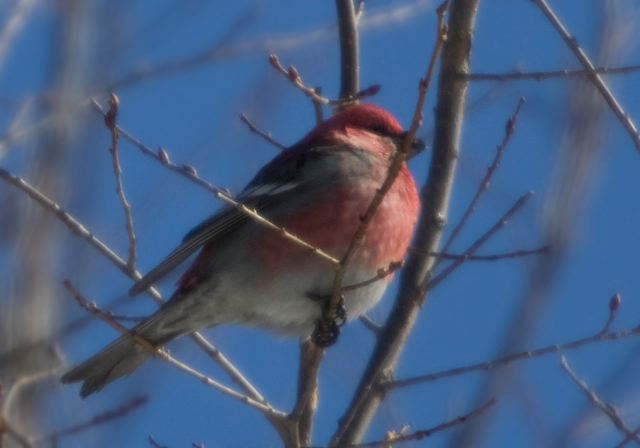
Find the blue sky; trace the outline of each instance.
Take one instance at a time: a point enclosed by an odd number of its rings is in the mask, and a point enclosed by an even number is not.
[[[321,87],[327,96],[335,97],[339,89],[339,59],[333,2],[262,2],[163,1],[91,2],[87,9],[90,30],[78,44],[86,58],[86,96],[138,68],[179,60],[211,47],[236,26],[225,49],[234,50],[211,62],[117,88],[121,103],[119,123],[151,147],[166,147],[174,161],[194,165],[203,177],[236,193],[277,150],[247,131],[237,117],[242,112],[284,144],[292,144],[313,126],[314,112],[308,100],[268,65],[267,56],[273,50],[285,65],[295,64],[307,84]],[[451,224],[460,217],[502,138],[505,123],[521,95],[527,100],[500,170],[454,250],[461,251],[488,227],[523,193],[532,189],[537,195],[481,253],[491,253],[540,246],[548,201],[558,193],[552,188],[569,112],[570,80],[471,84],[458,171],[450,212]],[[638,324],[640,282],[638,272],[640,209],[639,155],[621,125],[605,107],[600,153],[566,255],[528,348],[563,342],[598,332],[606,319],[609,296],[618,290],[624,299],[614,328],[628,328]],[[55,389],[43,410],[43,426],[55,429],[114,407],[136,394],[148,394],[151,402],[126,418],[64,440],[60,446],[144,446],[148,433],[171,448],[201,441],[208,446],[278,447],[278,437],[261,415],[155,360],[126,380],[115,383],[105,392],[81,402],[73,385]],[[396,373],[403,377],[495,358],[506,330],[511,325],[534,261],[523,259],[491,263],[468,263],[430,296]],[[500,393],[481,446],[549,446],[581,415],[577,436],[566,443],[572,446],[611,446],[623,439],[613,425],[592,407],[563,371],[555,354],[510,367],[511,385]],[[433,46],[436,4],[430,1],[367,1],[361,37],[361,85],[382,84],[382,90],[374,99],[408,126],[416,98],[416,88]],[[139,237],[139,268],[146,271],[167,254],[190,228],[221,206],[207,193],[149,161],[124,141],[121,148],[125,183]],[[472,57],[472,73],[579,68],[578,63],[532,2],[523,0],[483,0],[480,7]],[[70,164],[66,206],[103,239],[124,254],[127,243],[122,212],[114,192],[108,148],[110,138],[98,115],[88,109],[78,112]],[[297,342],[249,329],[226,327],[207,334],[249,376],[274,405],[288,410],[295,396]],[[367,439],[377,439],[406,423],[419,430],[470,411],[486,373],[482,372],[411,388],[391,395],[374,420]],[[0,91],[3,98],[19,102],[48,88],[56,66],[56,14],[53,6],[39,3],[11,48],[0,74]],[[578,373],[618,409],[633,429],[639,424],[637,342],[634,338],[566,353]],[[373,345],[373,337],[357,322],[346,328],[337,345],[329,350],[321,371],[319,407],[314,434],[316,443],[327,442],[352,394]],[[61,242],[55,278],[72,278],[83,292],[100,304],[123,296],[131,283],[116,270],[59,226]],[[589,54],[596,53],[603,12],[599,0],[553,0],[552,4]],[[625,35],[623,46],[596,63],[618,65],[639,63],[640,57],[634,25],[640,11],[633,1],[612,1],[619,13],[617,31]],[[113,338],[115,333],[99,322],[60,341],[70,363],[86,358]],[[628,113],[640,121],[640,74],[606,78]],[[0,164],[28,177],[25,167],[38,147],[20,141],[0,160]],[[172,353],[226,381],[224,375],[186,340],[172,344]],[[69,320],[83,314],[59,286],[55,295]],[[421,185],[425,180],[430,156],[428,151],[411,161],[411,168]],[[131,314],[150,312],[154,305],[141,296],[120,311]],[[435,94],[430,91],[421,135],[430,138]],[[370,316],[383,321],[396,291],[395,285]],[[452,432],[434,437],[430,446],[449,446]],[[1,108],[0,123],[4,129],[11,121],[15,110]],[[169,296],[173,282],[167,281],[162,290]]]

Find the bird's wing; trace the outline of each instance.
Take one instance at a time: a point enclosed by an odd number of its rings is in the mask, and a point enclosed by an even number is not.
[[[352,153],[351,148],[342,147],[322,147],[304,150],[293,148],[282,153],[263,168],[249,184],[238,198],[239,202],[267,216],[272,209],[292,201],[294,197],[298,198],[325,188],[338,177],[330,174],[332,164],[329,158],[345,151]],[[136,295],[148,288],[178,266],[200,248],[221,238],[243,225],[250,217],[233,207],[227,207],[201,223],[188,232],[180,245],[161,262],[133,285],[129,292],[130,295]]]

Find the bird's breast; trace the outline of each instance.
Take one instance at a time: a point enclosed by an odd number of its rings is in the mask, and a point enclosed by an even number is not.
[[[276,223],[306,242],[338,259],[344,256],[380,183],[369,180],[321,194],[309,203],[293,212],[287,213],[273,219]],[[353,260],[359,266],[376,270],[403,259],[411,239],[417,218],[419,205],[416,187],[408,172],[403,171],[387,194],[367,228],[365,237]],[[297,266],[304,266],[310,263],[316,264],[320,259],[317,255],[274,231],[265,228],[259,230],[253,242],[256,259],[267,268],[276,271],[284,267]]]

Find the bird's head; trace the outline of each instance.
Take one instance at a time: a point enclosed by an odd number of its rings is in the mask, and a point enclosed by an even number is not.
[[[367,141],[376,141],[381,138],[391,140],[398,148],[403,144],[407,134],[396,118],[390,113],[381,107],[371,104],[357,104],[344,109],[316,126],[302,141],[312,146],[337,143],[356,143],[361,141],[366,144],[356,145],[367,148]],[[423,150],[425,146],[421,139],[414,138],[411,144],[409,158]]]

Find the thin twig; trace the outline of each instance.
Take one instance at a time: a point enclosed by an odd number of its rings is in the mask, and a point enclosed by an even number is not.
[[[230,52],[230,47],[234,38],[256,17],[255,8],[251,8],[250,10],[237,17],[220,40],[212,46],[202,52],[174,61],[162,63],[152,66],[145,65],[124,75],[109,85],[108,91],[119,89],[148,79],[186,71],[219,59]]]
[[[34,128],[30,122],[26,124],[32,109],[35,101],[33,97],[29,97],[21,102],[18,109],[14,115],[12,121],[0,137],[0,159],[2,159],[8,149],[10,149],[10,146],[31,134]]]
[[[248,127],[251,132],[261,137],[269,143],[274,146],[281,150],[287,149],[287,146],[279,142],[272,137],[271,133],[260,130],[257,126],[255,126],[243,112],[239,116],[240,120]]]
[[[80,306],[90,313],[101,319],[122,334],[130,337],[131,341],[147,351],[151,355],[167,362],[182,371],[194,377],[203,383],[239,401],[252,407],[273,418],[284,417],[286,414],[273,408],[270,404],[256,400],[247,395],[240,393],[205,375],[184,363],[176,359],[161,347],[155,346],[137,334],[133,333],[117,321],[111,318],[109,314],[101,309],[94,303],[85,298],[73,285],[69,280],[65,280],[63,284]]]
[[[29,16],[33,11],[38,2],[34,0],[20,0],[14,2],[12,10],[7,12],[9,6],[5,5],[4,23],[0,32],[0,71],[3,67],[7,54],[9,54],[11,47],[15,42],[17,37],[28,21]]]
[[[517,211],[519,211],[533,195],[533,192],[529,191],[518,199],[510,209],[488,230],[471,244],[468,249],[464,252],[462,257],[455,260],[430,280],[427,284],[427,289],[430,290],[434,288],[450,275],[466,261],[468,256],[471,256],[494,235],[503,227],[507,224]]]
[[[355,10],[355,14],[356,24],[358,24],[364,14],[365,8],[365,0],[358,0],[356,1]]]
[[[296,88],[302,92],[315,104],[321,106],[339,106],[372,96],[376,95],[381,89],[381,85],[373,85],[356,93],[350,97],[345,99],[331,99],[321,95],[316,88],[312,88],[304,84],[298,70],[293,66],[286,68],[282,65],[279,59],[274,53],[269,56],[269,62],[275,69],[292,83]]]
[[[491,181],[502,159],[503,155],[514,132],[515,128],[520,112],[525,100],[521,97],[517,103],[515,111],[509,118],[506,123],[504,134],[502,141],[496,148],[496,153],[492,162],[487,169],[485,175],[479,184],[476,193],[464,212],[462,217],[449,236],[441,251],[446,252],[452,245],[475,210],[480,198],[488,189]]]
[[[505,73],[472,73],[460,76],[469,81],[542,81],[557,78],[570,78],[588,76],[592,76],[593,72],[606,75],[619,75],[632,74],[640,71],[640,65],[630,65],[621,67],[595,67],[593,71],[582,69],[566,69],[543,71],[535,71],[529,72],[521,71],[517,71]]]
[[[135,281],[141,280],[142,276],[137,270],[130,269],[125,261],[107,245],[87,229],[83,224],[57,204],[23,179],[5,170],[0,167],[0,178],[17,188],[59,219],[72,233],[86,241],[90,246],[94,248],[125,275]],[[218,362],[221,367],[233,380],[237,384],[259,401],[264,401],[263,397],[243,374],[214,346],[199,332],[195,332],[190,336],[214,361]],[[164,299],[156,288],[150,287],[145,291],[158,303],[163,303]]]
[[[168,448],[168,446],[164,445],[163,445],[158,442],[150,435],[148,435],[147,440],[152,447],[155,448]]]
[[[312,429],[313,419],[317,406],[318,374],[324,351],[312,341],[308,341],[300,346],[300,363],[298,383],[298,393],[295,406],[290,416],[293,422],[294,428],[286,435],[287,439],[295,438],[293,446],[309,445],[312,438]],[[357,101],[359,81],[358,36],[353,0],[336,0],[340,39],[341,57],[341,89],[340,100],[345,105]],[[320,98],[321,88],[310,89],[304,87],[298,71],[294,67],[290,67],[287,73],[289,80],[312,99],[317,122],[322,121],[323,117],[322,103],[315,98]],[[272,65],[279,71],[284,74],[284,69],[273,54],[270,59]],[[334,298],[337,307],[337,299],[332,296],[329,300],[329,314],[333,308]],[[336,277],[340,276],[340,270],[344,267],[341,260],[336,273]]]
[[[37,443],[47,443],[57,447],[58,442],[63,438],[111,421],[125,417],[130,413],[136,410],[148,402],[149,397],[145,395],[137,396],[115,409],[109,410],[94,416],[87,421],[58,430],[41,438]]]
[[[366,315],[362,315],[359,317],[359,321],[372,333],[377,336],[380,335],[380,334],[382,330],[382,326],[376,322]]]
[[[640,438],[631,430],[620,416],[614,406],[602,400],[589,386],[584,380],[580,379],[570,365],[567,359],[564,355],[561,355],[561,365],[563,369],[569,376],[574,383],[579,386],[590,402],[604,413],[618,429],[624,433],[626,438],[627,437],[639,444],[640,444]]]
[[[3,415],[0,415],[0,446],[2,442],[2,435],[6,434],[12,439],[13,439],[20,448],[33,448],[32,444],[27,437],[22,434],[9,422],[6,419]]]
[[[341,71],[341,82],[340,99],[349,102],[357,102],[356,96],[359,89],[359,41],[356,15],[353,0],[336,0],[336,7],[337,11],[341,61],[340,65]]]
[[[609,313],[608,318],[601,331],[604,335],[609,331],[617,316],[617,312],[621,304],[621,297],[620,293],[616,292],[610,299],[609,304]]]
[[[290,415],[291,420],[297,425],[298,444],[304,446],[311,444],[313,416],[317,408],[318,400],[318,374],[323,355],[322,349],[309,340],[302,344],[300,348],[300,362],[298,374],[298,389],[296,403],[293,410]]]
[[[299,72],[295,67],[291,66],[287,69],[282,65],[277,55],[271,54],[269,57],[269,63],[273,67],[293,84],[297,88],[307,96],[314,104],[327,105],[332,104],[332,100],[318,94],[314,88],[308,87],[303,83]]]
[[[142,276],[137,272],[133,272],[127,265],[126,261],[119,256],[108,246],[94,235],[80,222],[70,214],[63,209],[60,205],[53,201],[22,178],[13,174],[0,167],[0,178],[7,182],[24,193],[54,215],[73,233],[86,241],[119,268],[124,274],[137,280]]]
[[[118,125],[117,128],[123,138],[127,140],[147,156],[157,161],[171,171],[176,173],[196,184],[204,188],[211,193],[218,199],[233,207],[253,220],[257,223],[279,234],[284,238],[308,250],[323,259],[337,266],[340,261],[317,247],[288,232],[285,228],[275,224],[261,215],[256,210],[237,201],[230,196],[227,191],[207,181],[198,175],[196,169],[189,165],[178,165],[172,162],[167,151],[161,147],[157,152],[153,150],[133,135]],[[105,112],[101,105],[94,99],[92,103],[95,109],[104,115]]]
[[[545,0],[531,0],[543,13],[562,38],[567,46],[589,73],[588,74],[589,78],[600,93],[617,118],[627,131],[633,142],[637,150],[640,151],[640,135],[636,126],[628,114],[624,110],[600,75],[595,71],[595,67],[584,50],[579,45],[576,38],[570,34],[568,30],[550,6]]]
[[[459,150],[459,144],[467,87],[467,82],[450,78],[449,73],[465,71],[468,63],[478,0],[454,0],[449,23],[451,31],[449,35],[443,16],[448,7],[447,1],[438,8],[439,23],[436,39],[436,46],[443,47],[436,114],[436,130],[433,153],[428,181],[422,191],[423,201],[419,227],[416,232],[417,246],[425,250],[435,250],[440,239],[448,208]],[[421,287],[428,279],[433,262],[429,257],[410,254],[400,282],[400,289],[389,318],[382,332],[349,406],[339,421],[339,427],[332,438],[331,446],[340,446],[360,441],[384,397],[377,385],[393,371],[405,344],[411,332],[425,296]],[[426,83],[420,82],[420,89],[424,87]],[[429,66],[436,60],[432,56]]]
[[[423,110],[427,92],[445,37],[445,30],[444,19],[446,8],[439,8],[438,15],[438,32],[437,39],[428,64],[424,78],[419,81],[418,97],[411,124],[403,143],[394,154],[388,169],[386,177],[382,185],[378,188],[367,209],[362,216],[361,221],[345,253],[340,261],[340,265],[335,275],[329,305],[329,312],[334,311],[338,305],[343,288],[342,284],[347,268],[355,254],[363,242],[368,228],[382,202],[394,183],[401,170],[416,134],[423,121]]]
[[[138,323],[145,320],[147,318],[143,316],[132,316],[117,314],[114,313],[105,309],[104,311],[110,315],[112,319],[116,320],[120,322],[131,322]]]
[[[371,278],[355,284],[344,286],[342,289],[343,292],[355,290],[367,286],[383,279],[394,273],[398,270],[404,265],[403,261],[397,262],[391,262],[387,267],[379,268],[375,276]]]
[[[185,71],[250,54],[263,54],[270,51],[290,51],[296,48],[307,48],[310,44],[329,40],[334,38],[337,26],[333,23],[320,25],[302,33],[298,32],[272,37],[259,36],[255,38],[242,41],[234,41],[236,36],[255,15],[256,7],[233,23],[223,39],[201,52],[181,57],[171,61],[152,64],[141,64],[111,83],[105,91],[111,91],[154,78],[181,73]],[[371,32],[386,27],[400,26],[423,15],[432,2],[431,0],[416,0],[405,3],[393,4],[386,8],[379,9],[374,13],[363,16],[359,23],[359,29]]]
[[[542,230],[542,240],[550,244],[553,249],[546,258],[535,260],[525,278],[524,284],[519,288],[521,297],[514,300],[515,307],[498,345],[498,352],[501,357],[520,350],[543,325],[543,317],[553,298],[553,291],[559,281],[563,266],[568,263],[569,249],[575,241],[573,237],[582,220],[584,205],[595,172],[599,169],[598,156],[605,148],[601,143],[602,114],[607,112],[605,103],[601,100],[599,92],[585,81],[579,88],[571,89],[569,101],[570,111],[566,118],[566,130],[557,153],[552,193],[547,198],[545,217]],[[492,396],[507,388],[513,377],[513,372],[500,369],[483,376],[476,390],[474,402],[478,402],[488,396]],[[479,425],[472,424],[466,426],[454,437],[453,446],[467,446],[485,440],[489,429],[494,426],[493,415]],[[616,23],[604,14],[601,21],[603,27],[597,47],[599,56],[610,55],[613,47],[618,48],[615,37]]]
[[[536,255],[543,255],[548,253],[550,249],[550,246],[546,245],[533,249],[526,249],[513,251],[502,253],[487,255],[456,254],[437,251],[430,251],[428,252],[412,247],[408,250],[420,253],[427,254],[432,257],[441,259],[450,260],[478,261],[483,262],[491,262],[526,257]]]
[[[316,124],[317,124],[321,123],[324,119],[324,112],[322,104],[316,102],[312,102],[313,105]],[[319,95],[323,94],[322,93],[322,88],[318,86],[313,90]]]
[[[112,162],[114,175],[116,182],[116,191],[124,212],[125,218],[125,224],[129,243],[127,265],[129,269],[135,270],[136,266],[136,257],[137,246],[132,214],[132,208],[126,196],[123,184],[122,173],[122,169],[119,154],[119,138],[120,134],[117,125],[117,117],[119,110],[119,98],[112,92],[109,101],[109,109],[106,114],[104,119],[106,127],[110,130],[112,144],[110,151],[112,155]]]
[[[350,448],[371,448],[380,447],[385,448],[390,447],[397,443],[422,440],[435,434],[459,425],[463,424],[467,421],[480,415],[496,404],[495,397],[479,407],[468,413],[457,417],[451,420],[442,423],[429,429],[416,431],[409,434],[401,434],[392,436],[384,440],[364,443],[346,445]]]
[[[309,445],[312,438],[312,425],[317,403],[318,373],[324,351],[311,340],[300,345],[300,360],[297,401],[291,414],[292,425],[283,435],[286,444],[294,446]],[[339,104],[346,104],[357,101],[359,80],[358,43],[358,34],[356,24],[356,19],[352,0],[336,0],[341,46],[341,66],[342,86]],[[307,87],[303,84],[299,72],[291,65],[287,71],[275,55],[271,55],[269,59],[272,66],[278,71],[285,76],[299,89],[312,100],[317,124],[323,120],[323,105],[333,104],[321,96],[321,88],[317,87],[313,89]],[[333,308],[332,304],[334,297],[329,297],[329,314]],[[340,275],[340,271],[343,267],[341,263],[337,267],[336,277]],[[378,93],[379,87],[372,89],[372,94]]]
[[[386,390],[391,390],[458,376],[473,372],[484,371],[488,371],[507,366],[515,362],[525,360],[556,353],[560,353],[578,349],[590,345],[619,340],[640,335],[640,325],[624,330],[616,331],[612,331],[608,329],[605,331],[599,330],[596,334],[560,344],[554,344],[534,349],[507,355],[493,360],[445,370],[404,379],[386,382],[382,387]]]
[[[620,443],[615,446],[615,448],[624,448],[629,442],[633,441],[636,437],[640,435],[640,427],[638,427],[630,434],[625,436],[625,437]]]

